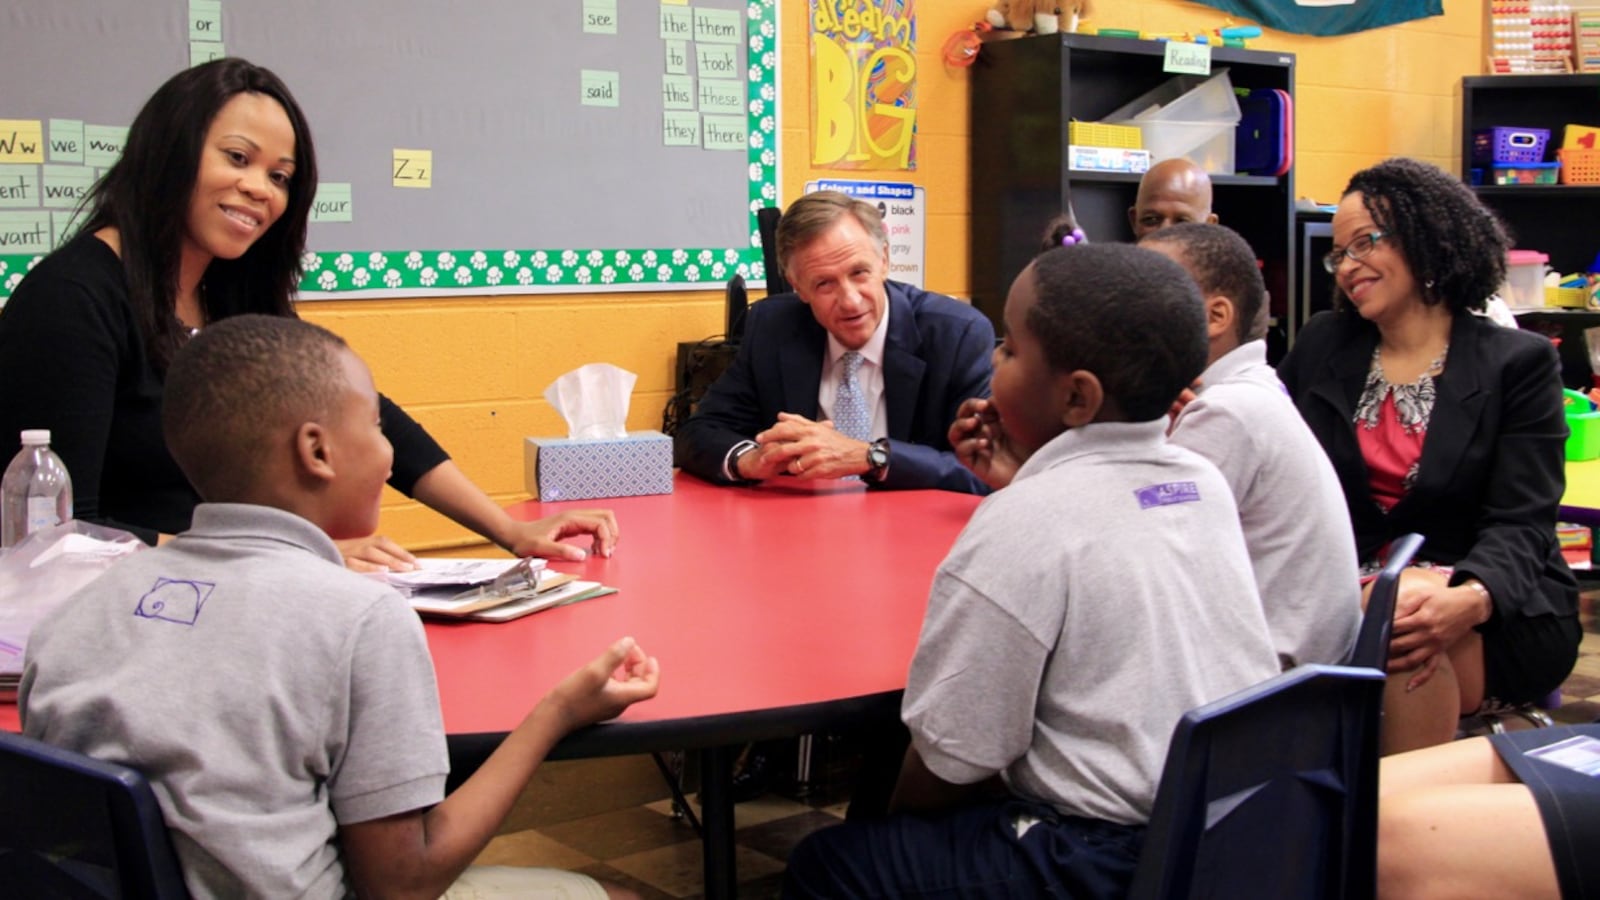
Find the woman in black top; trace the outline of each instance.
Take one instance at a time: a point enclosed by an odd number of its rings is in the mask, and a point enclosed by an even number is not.
[[[1453,738],[1459,717],[1499,703],[1520,704],[1540,699],[1561,684],[1574,665],[1579,639],[1576,581],[1563,559],[1554,530],[1564,484],[1565,423],[1557,354],[1547,337],[1497,325],[1476,314],[1504,279],[1507,237],[1499,223],[1460,180],[1429,164],[1394,158],[1354,174],[1333,219],[1334,249],[1326,260],[1338,286],[1339,307],[1308,322],[1279,368],[1280,377],[1335,467],[1346,496],[1360,560],[1380,566],[1390,540],[1414,531],[1426,537],[1416,565],[1401,580],[1390,653],[1384,743],[1389,752],[1440,743]]]
[[[123,153],[85,199],[86,217],[76,236],[33,268],[17,287],[0,318],[0,458],[14,455],[23,428],[47,428],[73,480],[77,517],[131,530],[150,542],[185,529],[198,498],[166,450],[160,427],[161,391],[168,363],[191,333],[209,323],[243,312],[295,316],[292,297],[300,278],[308,217],[318,178],[309,126],[287,87],[271,71],[231,57],[191,68],[171,78],[144,104],[129,131]],[[618,532],[610,511],[574,511],[528,523],[515,522],[465,475],[420,425],[384,397],[380,409],[384,432],[396,450],[390,484],[518,555],[579,558],[583,551],[558,541],[570,535],[592,534],[597,552],[609,554]],[[351,568],[410,567],[411,555],[387,538],[375,536],[340,545]]]

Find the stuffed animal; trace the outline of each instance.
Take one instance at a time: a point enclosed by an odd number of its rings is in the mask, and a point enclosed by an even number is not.
[[[1034,19],[1036,12],[1050,12],[1050,8],[1042,8],[1048,4],[1050,0],[996,0],[984,17],[993,28],[1023,32],[1031,32],[1035,26]]]
[[[1079,17],[1088,14],[1088,0],[995,0],[984,19],[995,29],[1023,33],[1051,34],[1058,30],[1075,31]]]

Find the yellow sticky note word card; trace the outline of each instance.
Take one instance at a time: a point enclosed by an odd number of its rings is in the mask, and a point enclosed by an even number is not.
[[[430,188],[432,175],[432,150],[404,149],[394,149],[393,154],[393,183],[394,187],[415,188]]]
[[[0,119],[0,164],[44,163],[44,147],[42,122],[38,120],[22,120]]]

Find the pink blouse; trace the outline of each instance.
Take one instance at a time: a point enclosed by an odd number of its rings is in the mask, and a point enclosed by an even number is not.
[[[1435,377],[1442,371],[1448,352],[1448,345],[1417,380],[1408,384],[1394,384],[1384,376],[1378,347],[1374,349],[1369,371],[1354,416],[1356,436],[1369,472],[1369,487],[1376,503],[1387,513],[1408,492],[1416,479],[1428,424],[1436,397]]]
[[[1425,422],[1420,428],[1410,429],[1403,425],[1393,396],[1385,393],[1377,410],[1376,422],[1370,426],[1358,422],[1356,434],[1369,474],[1369,487],[1376,503],[1387,513],[1404,496],[1415,479],[1426,433]]]

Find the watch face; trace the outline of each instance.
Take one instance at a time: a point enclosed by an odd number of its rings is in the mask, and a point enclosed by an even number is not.
[[[876,469],[884,467],[888,462],[888,453],[883,447],[876,445],[869,447],[868,454],[869,465]]]

